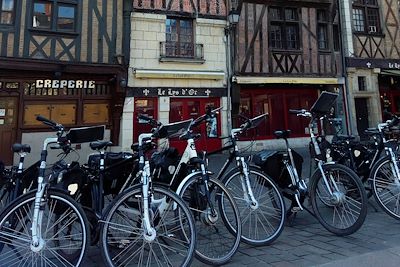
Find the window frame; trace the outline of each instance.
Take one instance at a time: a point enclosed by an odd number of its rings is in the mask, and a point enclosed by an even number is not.
[[[317,9],[317,45],[319,50],[321,50],[325,51],[330,49],[329,38],[328,21],[327,17],[328,13],[327,10],[323,9]],[[321,38],[320,31],[323,30],[323,38],[325,39],[319,39]],[[320,46],[323,42],[324,46]]]
[[[15,21],[16,9],[17,2],[16,0],[12,0],[13,2],[13,6],[11,11],[7,11],[3,10],[3,2],[5,2],[5,0],[0,0],[0,25],[1,27],[8,26],[13,26],[15,25]],[[13,21],[10,23],[3,23],[1,22],[1,18],[3,14],[4,13],[10,13],[12,17],[11,21]]]
[[[378,35],[382,34],[382,28],[380,10],[379,4],[377,0],[354,0],[352,6],[352,28],[355,33],[373,35]],[[373,11],[376,16],[371,21],[371,11]],[[370,27],[375,27],[376,31],[374,32],[370,31]],[[359,10],[361,14],[355,14],[355,10]],[[360,22],[362,21],[362,25],[356,22]],[[357,15],[358,19],[354,17]],[[358,18],[363,18],[361,20]],[[361,26],[363,29],[361,30]]]
[[[268,13],[269,15],[269,31],[268,35],[269,39],[269,45],[270,49],[275,50],[288,50],[297,51],[301,50],[300,27],[300,18],[299,9],[295,7],[287,7],[271,6]],[[293,19],[288,18],[289,13],[286,11],[292,11],[292,15],[295,15]],[[289,33],[290,29],[295,29],[295,35]],[[280,31],[279,35],[276,34],[276,30],[272,31],[273,27]],[[280,37],[280,41],[278,38],[272,38],[272,34]],[[291,37],[295,36],[295,39],[290,40],[290,35]],[[278,13],[273,13],[275,9]],[[280,45],[276,45],[277,41]]]
[[[166,21],[166,39],[165,46],[166,44],[165,53],[166,57],[189,58],[194,58],[196,55],[195,47],[196,49],[195,38],[194,19],[190,18],[183,17],[167,16]],[[181,21],[190,22],[191,28],[191,42],[182,42]],[[176,22],[176,32],[167,32],[168,22],[173,20],[177,21]],[[172,35],[173,34],[177,34],[177,41],[169,41],[168,35]],[[190,54],[187,49],[182,49],[182,44],[188,44],[191,48]],[[173,50],[169,50],[168,47],[169,43],[171,45]],[[171,25],[171,23],[168,24]]]
[[[62,0],[34,0],[32,3],[31,25],[31,29],[39,31],[59,33],[77,33],[79,5],[79,1],[73,0],[64,1]],[[33,18],[35,15],[35,4],[51,4],[50,27],[44,28],[38,27],[34,27],[33,22]],[[69,30],[70,29],[59,29],[59,25],[58,22],[60,18],[59,13],[59,7],[71,7],[74,9],[73,24],[73,29]]]

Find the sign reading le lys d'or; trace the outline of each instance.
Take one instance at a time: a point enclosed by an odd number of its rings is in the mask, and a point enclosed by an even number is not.
[[[90,89],[94,89],[95,87],[95,81],[79,80],[52,80],[48,79],[46,80],[36,80],[36,88],[54,88],[58,89],[58,88],[79,89],[83,89],[85,88]]]

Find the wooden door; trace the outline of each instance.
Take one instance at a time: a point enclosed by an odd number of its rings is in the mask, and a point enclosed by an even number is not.
[[[364,133],[364,132],[369,126],[368,120],[369,121],[368,115],[368,111],[367,98],[355,98],[355,104],[357,123],[357,130],[360,137],[360,138],[364,138],[366,137]]]
[[[207,107],[215,108],[220,107],[220,103],[219,98],[171,98],[170,103],[170,113],[169,122],[175,122],[192,118],[195,119],[206,113]],[[199,150],[212,151],[221,148],[221,141],[219,138],[221,131],[221,123],[220,115],[207,123],[203,123],[193,130],[194,133],[199,133],[202,135],[196,143],[196,148]],[[170,145],[176,147],[182,153],[186,146],[186,141],[175,140],[171,140]]]
[[[17,117],[18,105],[18,99],[14,97],[0,97],[0,161],[3,161],[7,165],[11,165],[13,161],[13,153],[11,149],[12,144],[16,142],[17,121],[18,115]]]

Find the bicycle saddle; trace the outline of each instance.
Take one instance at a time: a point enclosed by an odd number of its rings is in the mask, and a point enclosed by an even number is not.
[[[22,152],[29,153],[31,152],[31,148],[30,145],[26,144],[22,144],[16,143],[12,145],[12,151],[16,153]]]
[[[94,141],[96,142],[91,142],[90,144],[90,148],[93,150],[99,150],[104,148],[105,150],[107,147],[112,145],[112,142],[108,141]]]
[[[274,135],[277,136],[275,137],[279,139],[281,138],[285,139],[289,137],[290,136],[291,130],[278,130],[274,132]]]

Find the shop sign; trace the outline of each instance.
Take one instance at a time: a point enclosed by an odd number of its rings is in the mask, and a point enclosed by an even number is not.
[[[347,58],[347,66],[350,67],[369,68],[369,69],[373,68],[390,69],[399,69],[400,71],[400,61],[397,61],[385,59],[369,59],[351,58]]]
[[[78,89],[85,89],[83,88],[90,89],[94,89],[95,87],[95,81],[87,80],[53,80],[47,79],[45,80],[36,80],[35,84],[37,89],[44,88],[53,88],[57,89],[59,88]]]
[[[220,97],[226,95],[226,88],[174,88],[161,87],[157,88],[131,88],[128,92],[128,96],[141,96],[162,97]]]

